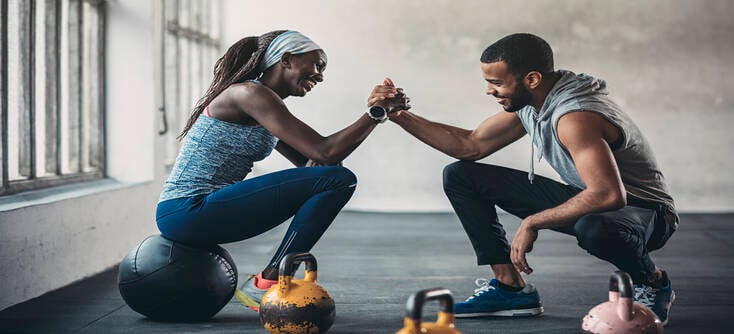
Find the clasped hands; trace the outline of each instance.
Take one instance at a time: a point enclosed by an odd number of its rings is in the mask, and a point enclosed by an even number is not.
[[[410,98],[405,95],[402,88],[396,88],[391,78],[385,78],[382,84],[374,87],[368,99],[367,107],[376,106],[374,105],[384,108],[388,113],[388,117],[397,116],[401,111],[410,109]]]

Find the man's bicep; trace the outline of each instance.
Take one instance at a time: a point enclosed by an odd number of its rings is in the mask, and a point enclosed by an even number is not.
[[[472,141],[478,146],[478,150],[483,158],[516,141],[527,133],[519,118],[515,113],[504,112],[500,112],[483,121],[471,134]]]

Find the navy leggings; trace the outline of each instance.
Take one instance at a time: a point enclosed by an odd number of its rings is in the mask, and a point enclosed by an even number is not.
[[[312,248],[353,194],[356,184],[356,177],[349,169],[339,166],[294,168],[272,173],[235,183],[207,195],[168,200],[158,203],[156,217],[158,227],[164,237],[186,244],[200,246],[233,242],[251,238],[275,227],[293,216],[293,219],[284,238],[269,265],[277,268],[280,261],[286,254],[293,252],[307,252]]]
[[[444,189],[466,232],[476,253],[479,265],[492,264],[511,264],[509,246],[503,226],[499,222],[495,205],[520,218],[524,218],[538,212],[560,205],[582,190],[544,177],[536,176],[532,185],[528,181],[526,172],[503,167],[472,162],[460,161],[448,165],[444,170]],[[628,197],[628,205],[618,210],[589,214],[582,217],[574,224],[556,230],[576,237],[578,245],[594,256],[609,262],[630,275],[636,283],[651,281],[656,268],[649,254],[648,243],[655,229],[659,211],[655,204],[642,202]]]

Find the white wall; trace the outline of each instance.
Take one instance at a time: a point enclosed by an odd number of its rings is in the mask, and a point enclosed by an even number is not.
[[[0,198],[0,310],[116,265],[128,251],[146,236],[157,232],[154,220],[154,211],[160,189],[163,163],[160,158],[161,141],[155,134],[156,126],[154,93],[153,2],[146,0],[128,0],[124,1],[108,1],[106,85],[107,113],[107,162],[110,179]]]
[[[305,99],[291,98],[286,101],[293,112],[323,134],[329,134],[357,118],[364,111],[366,98],[372,86],[388,75],[411,96],[414,111],[431,119],[471,128],[488,116],[500,110],[497,104],[485,96],[478,60],[483,49],[497,39],[514,32],[532,32],[544,37],[554,49],[557,67],[590,74],[606,79],[613,97],[638,123],[651,143],[681,211],[730,211],[734,209],[734,180],[730,171],[733,160],[730,154],[734,139],[730,126],[734,121],[734,86],[731,56],[734,52],[734,20],[734,2],[723,0],[701,2],[680,0],[636,2],[530,1],[500,3],[466,0],[414,0],[379,2],[354,0],[308,1],[250,1],[228,0],[224,43],[231,44],[240,38],[279,29],[296,29],[311,37],[325,49],[329,57],[325,81]],[[345,162],[360,178],[360,186],[347,207],[354,209],[397,211],[434,211],[451,210],[441,190],[441,170],[451,159],[421,144],[393,124],[386,124],[379,127],[367,141]],[[527,170],[530,152],[528,139],[524,139],[484,161]],[[258,165],[260,173],[289,166],[283,159],[271,158]],[[557,177],[547,165],[543,165],[540,174]]]

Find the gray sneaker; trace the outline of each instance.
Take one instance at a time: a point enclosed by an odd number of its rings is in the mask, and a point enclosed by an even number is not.
[[[256,312],[259,312],[260,301],[267,291],[267,289],[260,289],[255,286],[255,275],[249,275],[244,283],[240,288],[235,291],[235,296],[238,301],[245,306]]]

